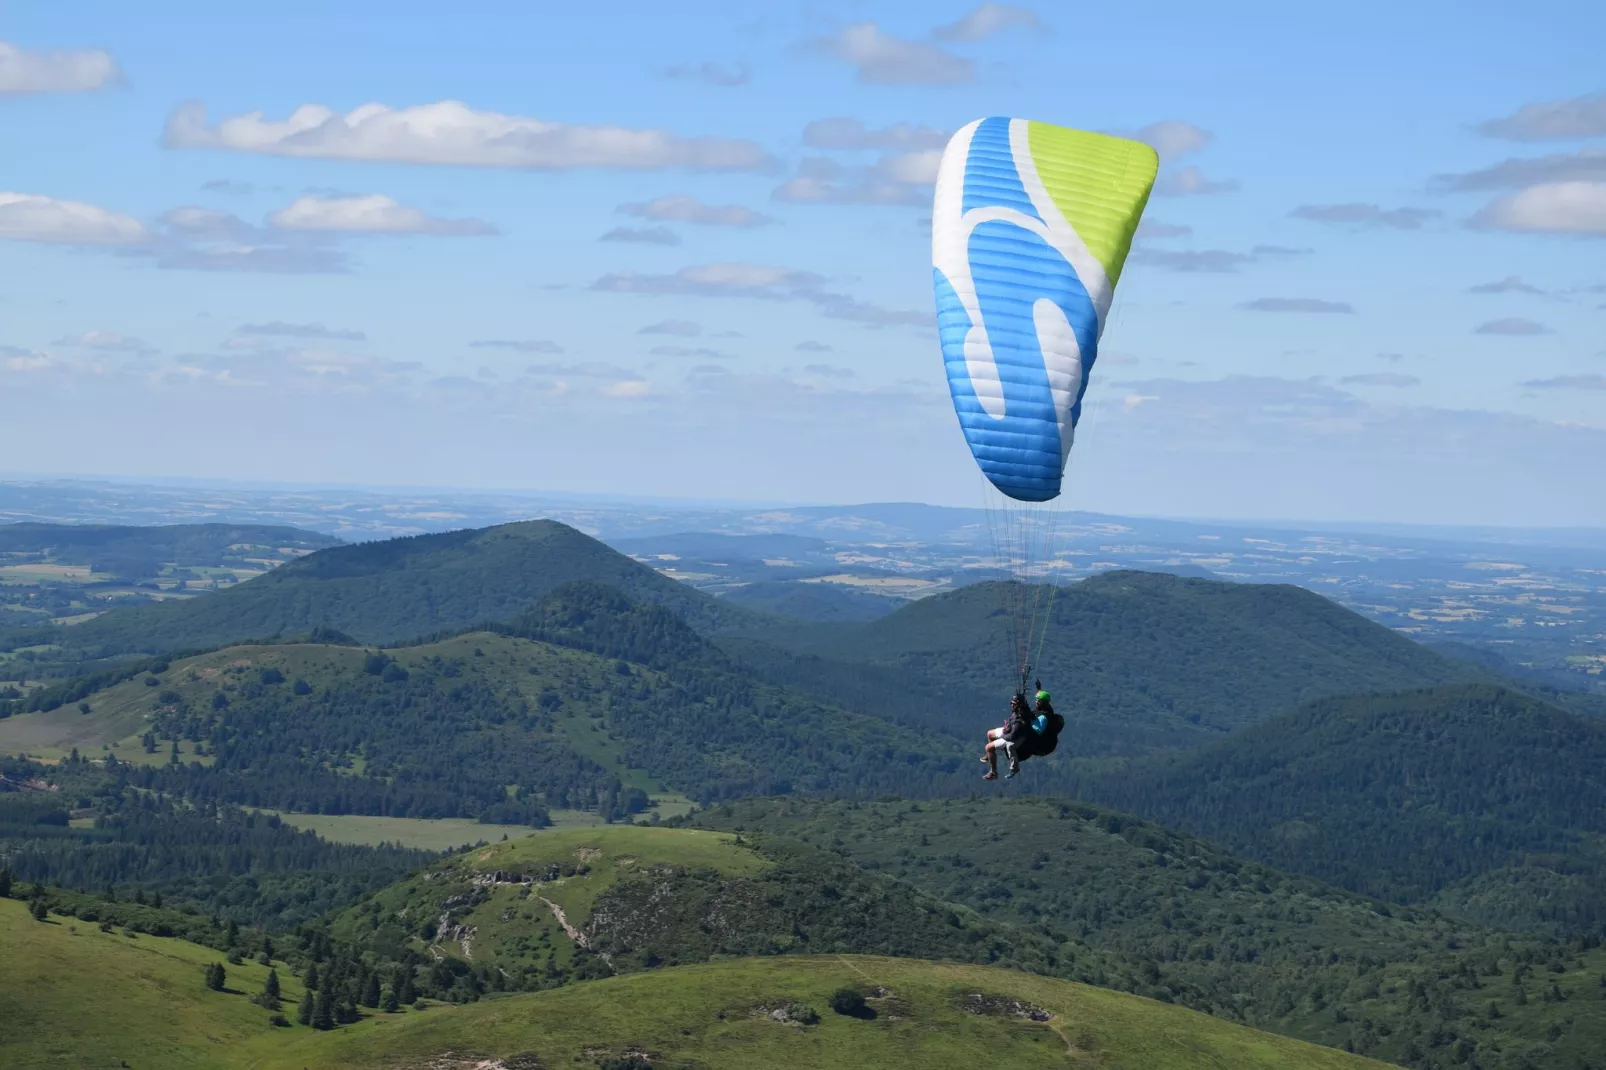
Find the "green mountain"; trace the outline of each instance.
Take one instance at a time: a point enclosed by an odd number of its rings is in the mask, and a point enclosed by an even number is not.
[[[899,600],[842,588],[839,584],[790,580],[775,580],[750,583],[730,590],[724,597],[725,601],[760,612],[807,621],[842,623],[854,623],[875,620],[894,612],[901,604]]]
[[[946,713],[974,733],[978,725],[1003,715],[1019,664],[1010,625],[1024,599],[1049,621],[1040,657],[1032,651],[1033,666],[1069,723],[1060,754],[1116,753],[1195,745],[1315,697],[1483,679],[1476,667],[1446,658],[1308,591],[1293,586],[1230,584],[1151,573],[1110,572],[1061,588],[1026,589],[1017,584],[983,583],[916,602],[889,616],[857,627],[815,631],[789,644],[794,650],[838,661],[878,665],[944,690],[951,696]]]
[[[1419,1067],[1575,1067],[1606,1045],[1606,952],[1591,940],[1562,944],[1485,930],[1425,909],[1400,908],[1237,858],[1209,844],[1129,816],[1089,806],[1037,799],[859,802],[753,799],[718,806],[692,816],[697,825],[754,836],[783,835],[835,852],[848,861],[1026,931],[1046,934],[1081,962],[1109,964],[1094,981],[1270,1030]]]
[[[474,1066],[519,1070],[564,1066],[746,1068],[924,1067],[980,1064],[1006,1068],[1142,1066],[1155,1069],[1345,1070],[1382,1065],[1118,993],[995,968],[856,956],[739,959],[578,984],[548,992],[488,999],[462,1006],[419,1005],[390,1012],[361,1006],[362,1020],[326,1032],[294,1023],[305,989],[298,974],[275,957],[284,1026],[269,1025],[273,1012],[256,1001],[271,968],[249,960],[226,964],[218,951],[175,938],[106,932],[55,914],[34,922],[22,902],[0,898],[0,959],[6,963],[7,984],[0,986],[0,1064],[41,1070],[110,1067],[236,1068],[383,1067],[387,1070],[465,1070]],[[846,987],[864,996],[863,1009],[849,1016],[832,1011],[833,994]],[[225,967],[220,990],[207,986],[208,968]]]
[[[542,823],[549,808],[598,809],[611,816],[641,811],[655,792],[677,791],[701,800],[789,792],[879,793],[953,791],[974,774],[962,745],[755,680],[666,609],[631,602],[609,587],[567,584],[496,632],[470,632],[423,644],[380,651],[348,645],[301,643],[227,647],[204,655],[162,662],[93,690],[39,691],[27,703],[35,710],[0,719],[0,753],[24,751],[52,758],[107,748],[136,763],[139,786],[209,801],[312,813],[356,813]]]
[[[560,522],[535,521],[336,547],[313,554],[231,589],[192,602],[130,607],[73,627],[66,636],[72,645],[121,652],[208,648],[239,641],[310,633],[315,628],[331,628],[369,643],[393,643],[512,617],[558,586],[573,580],[604,581],[638,600],[666,606],[699,630],[729,629],[748,623],[751,615],[668,578]]]
[[[1491,924],[1606,933],[1606,721],[1571,714],[1493,684],[1456,686],[1321,700],[1239,731],[1221,742],[1186,754],[1153,756],[1077,781],[1078,794],[1214,840],[1237,853],[1391,900],[1415,903],[1439,895],[1445,905],[1463,904],[1477,918]]]

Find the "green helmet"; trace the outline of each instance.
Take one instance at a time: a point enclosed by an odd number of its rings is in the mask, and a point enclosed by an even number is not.
[[[1049,692],[1042,690],[1038,690],[1035,697],[1038,703],[1046,703],[1052,701]]]

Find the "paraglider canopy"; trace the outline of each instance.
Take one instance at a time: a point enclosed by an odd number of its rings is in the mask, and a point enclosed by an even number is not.
[[[932,247],[939,333],[953,403],[974,459],[993,486],[1014,500],[1039,503],[1058,496],[1098,343],[1119,277],[1159,164],[1153,148],[1139,142],[1022,119],[997,117],[973,121],[955,134],[942,155],[934,201]]]

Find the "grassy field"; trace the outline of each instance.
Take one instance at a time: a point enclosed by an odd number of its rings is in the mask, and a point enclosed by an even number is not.
[[[269,1012],[248,1000],[261,989],[269,969],[252,962],[227,967],[226,992],[210,992],[204,983],[203,968],[224,958],[218,951],[176,939],[102,933],[95,924],[52,915],[45,924],[32,920],[24,902],[0,898],[0,1066],[22,1070],[99,1070],[104,1067],[163,1068],[208,1068],[234,1065],[229,1054],[245,1040],[284,1032],[268,1025]],[[289,1018],[304,990],[281,962],[278,971]]]
[[[312,831],[329,842],[364,845],[391,843],[428,850],[445,851],[484,841],[499,841],[505,833],[510,839],[533,834],[540,830],[528,827],[488,825],[466,818],[417,819],[362,815],[319,815],[272,811],[277,813],[284,822],[297,828]]]
[[[539,994],[515,996],[397,1016],[377,1016],[330,1035],[301,1030],[248,1040],[238,1051],[238,1065],[256,1070],[300,1070],[313,1067],[398,1070],[594,1066],[605,1060],[646,1056],[651,1066],[728,1070],[870,1067],[898,1070],[976,1066],[1015,1068],[1126,1068],[1130,1070],[1360,1070],[1385,1064],[1255,1031],[1172,1006],[1095,988],[991,968],[856,956],[815,958],[741,959],[583,983]],[[845,985],[875,995],[863,1017],[838,1016],[829,1007],[830,994]],[[768,1011],[800,1001],[820,1012],[815,1026],[775,1020]],[[1019,1009],[1047,1011],[1046,1022],[1014,1012]]]

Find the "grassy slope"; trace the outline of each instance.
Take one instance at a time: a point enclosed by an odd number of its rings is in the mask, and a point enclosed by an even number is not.
[[[1087,1067],[1156,1070],[1345,1069],[1383,1064],[1261,1033],[1177,1008],[1094,988],[996,969],[878,958],[833,957],[744,959],[617,978],[391,1019],[375,1018],[335,1034],[318,1036],[302,1031],[242,1045],[239,1065],[266,1070],[318,1067],[467,1070],[483,1059],[501,1058],[506,1066],[582,1066],[629,1052],[650,1052],[653,1066],[695,1066],[703,1070],[791,1070],[869,1066],[893,1070],[982,1065],[1013,1068]],[[972,1015],[962,1005],[973,992],[1027,1001],[1054,1014],[1042,1024],[1011,1015]],[[827,1009],[829,994],[841,986],[888,989],[889,995],[871,1002],[878,1012],[873,1020],[838,1016]],[[754,1011],[791,1001],[804,1001],[822,1012],[821,1024],[810,1027],[774,1021]]]
[[[1084,942],[1140,975],[1145,962],[1154,968],[1135,990],[1268,1029],[1339,1047],[1347,1042],[1379,1058],[1402,1059],[1413,1042],[1424,1054],[1423,1067],[1460,1065],[1453,1045],[1464,1036],[1484,1067],[1572,1067],[1606,1044],[1606,948],[1582,951],[1482,930],[1425,911],[1382,906],[1341,890],[1233,858],[1217,848],[1138,820],[1092,807],[1031,799],[860,803],[798,800],[747,800],[705,810],[696,819],[711,828],[779,833],[836,850],[858,864],[908,882],[929,894],[973,907],[986,917]],[[1128,988],[1134,979],[1112,971],[1097,981]],[[1568,998],[1562,1003],[1542,998],[1553,981]]]
[[[545,520],[337,547],[308,556],[240,586],[191,603],[130,607],[75,627],[68,635],[73,644],[127,650],[193,649],[249,639],[303,633],[320,626],[338,629],[366,642],[396,642],[513,616],[555,587],[572,580],[587,579],[610,583],[637,599],[667,606],[701,629],[734,627],[755,617],[666,577],[566,525]]]
[[[283,1032],[268,1026],[269,1012],[248,1000],[260,990],[269,969],[252,962],[227,967],[227,992],[212,992],[204,985],[203,968],[224,958],[220,952],[178,939],[101,933],[96,925],[54,915],[43,925],[29,917],[25,902],[0,898],[0,1024],[0,1065],[31,1070],[97,1070],[116,1066],[198,1068],[230,1066],[229,1052],[248,1039]],[[303,992],[297,980],[279,963],[281,986],[290,1018]]]
[[[1480,670],[1434,653],[1315,594],[1292,586],[1229,584],[1150,573],[1113,572],[1041,596],[1053,619],[1036,669],[1069,722],[1061,752],[1094,753],[1197,743],[1318,696],[1417,686],[1477,678]],[[1023,592],[1017,585],[985,583],[916,602],[883,619],[857,627],[820,631],[793,648],[831,658],[890,666],[1002,712],[1016,662],[1007,624],[1011,606]]]

